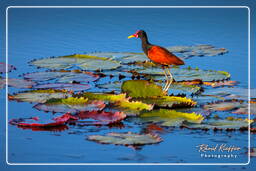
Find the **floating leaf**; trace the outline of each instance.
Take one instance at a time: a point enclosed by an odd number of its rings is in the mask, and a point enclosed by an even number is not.
[[[125,118],[127,116],[122,112],[113,112],[97,111],[88,111],[84,112],[84,111],[76,114],[76,117],[77,115],[79,119],[85,119],[90,118],[99,121],[94,124],[107,124],[105,125],[112,124],[118,122],[119,122]]]
[[[178,53],[178,57],[180,55],[186,59],[195,56],[201,56],[199,57],[206,56],[213,56],[222,55],[228,52],[228,50],[224,48],[215,48],[214,46],[210,45],[197,45],[193,46],[179,46],[167,47],[167,48],[169,51],[174,53]]]
[[[217,130],[228,129],[226,130],[233,129],[247,128],[249,124],[248,120],[236,120],[218,119],[209,119],[200,124],[185,124],[185,126],[191,129],[212,129]]]
[[[32,81],[21,79],[12,78],[8,78],[8,86],[9,86],[17,88],[32,88],[36,83]],[[6,84],[6,78],[0,78],[0,88],[4,88]]]
[[[103,70],[114,69],[120,66],[120,62],[108,59],[108,58],[92,56],[84,54],[74,54],[76,55],[63,56],[61,57],[47,58],[31,61],[30,64],[40,67],[52,69],[67,69],[75,66],[79,66],[81,69],[88,70]]]
[[[127,93],[128,96],[131,97],[136,98],[140,98],[155,97],[162,96],[166,93],[164,93],[161,86],[155,84],[155,83],[144,80],[127,80],[129,81],[124,81],[121,88],[123,93],[124,92]]]
[[[204,85],[208,85],[214,87],[214,88],[218,87],[227,86],[234,86],[238,84],[238,82],[236,81],[226,81],[222,82],[203,82]]]
[[[126,94],[117,94],[119,95],[113,94],[94,93],[86,93],[88,92],[79,95],[81,98],[81,96],[87,98],[91,100],[100,100],[111,103],[111,108],[114,108],[122,111],[125,112],[126,115],[135,115],[139,113],[139,111],[144,110],[151,110],[153,107],[154,106],[150,104],[146,104],[139,101],[130,101],[127,97],[126,99]]]
[[[241,105],[241,103],[237,101],[219,101],[221,102],[217,102],[205,105],[202,107],[206,110],[219,111],[228,111],[233,110],[240,107]]]
[[[160,96],[162,97],[152,98],[142,98],[138,99],[145,103],[149,104],[153,104],[159,107],[177,108],[182,107],[194,107],[197,103],[194,101],[185,97],[169,96]]]
[[[61,90],[76,91],[81,91],[86,90],[90,88],[90,85],[86,84],[80,84],[64,83],[49,83],[47,84],[41,84],[33,86],[33,88],[40,89],[52,89]]]
[[[81,98],[77,98],[75,101],[74,98],[70,97],[71,98],[63,99],[51,99],[46,102],[47,103],[39,104],[35,105],[34,108],[47,112],[52,112],[57,113],[55,112],[65,113],[69,112],[70,113],[76,113],[82,111],[86,111],[101,110],[105,107],[105,103],[102,101],[89,101],[86,99]]]
[[[55,98],[64,98],[71,97],[72,95],[72,94],[66,91],[60,90],[31,90],[33,91],[28,91],[19,93],[12,95],[10,95],[8,96],[9,100],[14,100],[24,102],[34,102],[43,103],[50,99]]]
[[[65,114],[59,117],[53,118],[52,121],[45,122],[39,121],[39,119],[38,117],[24,118],[17,119],[13,119],[9,121],[10,124],[19,126],[20,127],[40,127],[45,128],[61,126],[65,124],[65,123],[71,119],[75,119],[76,120],[78,118],[71,116],[73,115],[67,114]]]
[[[9,72],[13,70],[16,70],[16,68],[12,65],[7,64],[9,65],[5,64],[7,63],[0,62],[0,73],[5,73],[6,71]]]
[[[82,73],[75,72],[61,71],[63,72],[57,71],[49,71],[47,72],[37,72],[25,74],[22,76],[26,79],[32,80],[35,81],[44,81],[55,80],[58,82],[64,83],[81,82],[91,82],[96,80],[100,77],[96,75],[94,75],[91,73],[86,72]]]
[[[91,100],[100,100],[112,102],[116,102],[120,101],[129,100],[126,98],[126,94],[112,94],[96,93],[91,93],[88,92],[80,94],[77,96],[81,96],[87,98]]]
[[[241,114],[248,114],[249,112],[249,105],[247,104],[242,104],[240,108],[232,112],[232,113]],[[250,103],[250,114],[256,114],[256,103]]]
[[[127,133],[109,133],[106,135],[92,135],[88,136],[88,140],[94,141],[99,143],[106,144],[125,145],[125,146],[130,145],[140,145],[155,144],[161,142],[162,140],[161,138],[155,135],[147,134],[138,134],[129,132]]]
[[[128,63],[136,61],[144,61],[149,59],[142,53],[122,52],[97,52],[95,53],[87,54],[89,55],[101,57],[105,57],[116,60],[120,61],[125,64],[126,63]]]
[[[142,118],[146,121],[149,122],[159,123],[164,126],[178,126],[185,121],[192,123],[201,123],[204,118],[202,115],[194,113],[188,113],[178,112],[174,110],[161,109],[159,110],[155,110],[148,112],[144,112],[139,115]]]
[[[214,71],[197,69],[187,68],[171,68],[171,72],[175,81],[200,80],[204,81],[205,82],[209,82],[216,81],[225,80],[230,78],[230,74],[228,72],[222,71]],[[160,68],[143,68],[145,69],[137,70],[136,71],[136,72],[152,79],[159,80],[165,80],[165,78],[163,70]]]

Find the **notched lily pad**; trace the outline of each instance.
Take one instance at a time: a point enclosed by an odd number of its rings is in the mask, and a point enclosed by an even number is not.
[[[6,71],[9,72],[13,71],[11,70],[16,70],[16,68],[12,65],[8,64],[8,66],[6,63],[0,62],[0,73],[6,73]]]
[[[155,84],[155,83],[144,80],[127,80],[129,81],[124,81],[121,87],[122,91],[122,92],[126,93],[129,97],[135,98],[139,98],[156,97],[165,95],[165,93],[163,91],[161,86]]]
[[[203,106],[203,109],[213,111],[228,111],[233,110],[238,108],[242,105],[241,102],[240,102],[236,100],[229,100],[225,101],[216,101],[218,102],[208,104]]]
[[[179,126],[185,121],[189,122],[190,123],[201,123],[204,118],[202,115],[194,113],[190,113],[178,112],[174,110],[161,109],[159,110],[155,110],[148,112],[144,112],[139,115],[144,121],[149,122],[158,123],[163,126]]]
[[[45,103],[41,103],[34,106],[34,108],[47,112],[51,112],[56,113],[58,112],[63,113],[67,113],[67,112],[71,113],[75,113],[83,111],[90,111],[97,110],[101,110],[105,107],[105,103],[102,101],[92,101],[82,97],[78,98],[70,97],[69,98],[63,99],[51,99],[49,100]]]
[[[77,66],[84,70],[106,70],[118,68],[120,66],[120,62],[103,57],[100,57],[83,54],[77,54],[73,55],[63,56],[60,57],[46,58],[35,60],[29,63],[38,67],[53,69],[66,69],[71,68],[75,66]]]
[[[13,95],[9,95],[8,98],[10,100],[15,100],[21,102],[32,102],[43,103],[50,99],[55,98],[63,98],[72,97],[72,93],[64,90],[30,90],[32,91],[27,91],[19,93]]]
[[[226,80],[230,78],[231,76],[228,72],[222,71],[203,70],[199,69],[193,69],[189,67],[187,68],[178,68],[174,67],[176,68],[171,68],[171,72],[175,81],[179,81],[196,80],[201,80],[205,82],[209,82]],[[150,67],[152,68],[145,68],[140,70],[136,70],[137,73],[143,75],[144,77],[156,80],[165,80],[165,78],[163,70],[160,68],[154,68]]]
[[[244,103],[246,104],[242,104],[241,107],[231,113],[242,114],[249,114],[249,107],[248,103]],[[256,114],[256,103],[250,103],[250,114]]]
[[[33,86],[33,88],[38,89],[53,89],[60,90],[77,91],[81,91],[86,90],[90,88],[90,85],[89,84],[85,84],[69,83],[49,83],[47,84],[41,84]]]
[[[85,119],[93,119],[97,121],[95,122],[93,122],[93,124],[102,125],[107,125],[119,122],[123,120],[126,116],[123,112],[114,112],[96,111],[88,111],[84,112],[80,112],[75,115],[76,116],[80,119],[78,120]]]
[[[230,131],[239,129],[248,128],[248,126],[250,123],[251,122],[246,119],[245,120],[241,119],[236,119],[232,120],[228,119],[209,119],[199,124],[188,124],[188,123],[184,125],[186,127],[192,129],[202,129],[206,130],[210,129],[217,130],[226,130]]]
[[[159,136],[155,135],[147,134],[138,134],[129,132],[127,133],[109,133],[106,135],[91,135],[86,139],[93,141],[104,144],[108,144],[123,145],[127,146],[140,145],[144,145],[155,144],[161,142],[162,140]]]
[[[78,118],[71,116],[73,115],[68,114],[64,114],[64,115],[57,117],[54,118],[50,121],[40,121],[39,117],[24,118],[14,119],[10,120],[9,123],[13,125],[17,125],[18,127],[39,128],[49,128],[61,126],[65,125],[67,121],[71,120],[75,120]]]
[[[213,56],[222,55],[228,52],[228,50],[224,48],[215,48],[214,46],[210,45],[197,45],[193,46],[177,46],[167,47],[167,48],[170,52],[177,53],[179,53],[176,55],[184,57],[186,59],[190,58],[194,56],[201,56],[199,57],[206,56]]]
[[[99,76],[88,72],[79,72],[77,71],[75,72],[63,70],[64,71],[55,71],[37,72],[24,74],[23,77],[26,79],[36,81],[42,81],[57,80],[55,81],[61,83],[84,82],[91,82],[96,80],[100,77]]]
[[[140,111],[145,110],[152,110],[153,106],[154,105],[148,104],[146,104],[140,101],[133,101],[128,98],[126,98],[126,94],[113,94],[95,93],[90,93],[86,92],[79,95],[77,96],[87,98],[91,100],[100,100],[111,103],[109,105],[110,108],[114,108],[124,112],[125,114],[130,115],[135,115],[139,113]]]
[[[8,86],[14,87],[17,88],[32,88],[35,84],[36,86],[36,83],[32,81],[21,79],[12,78],[8,78]],[[6,78],[0,78],[0,88],[4,88],[6,84]]]

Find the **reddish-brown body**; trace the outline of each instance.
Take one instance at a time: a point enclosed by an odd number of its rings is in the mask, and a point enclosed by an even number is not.
[[[154,62],[163,65],[184,65],[184,62],[176,56],[170,52],[166,49],[159,46],[156,46],[154,45],[148,49],[147,54],[148,58]]]

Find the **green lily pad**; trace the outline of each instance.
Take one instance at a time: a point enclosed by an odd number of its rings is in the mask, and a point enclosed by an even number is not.
[[[173,94],[178,94],[182,93],[187,94],[197,94],[203,89],[199,86],[195,85],[188,85],[180,83],[172,83],[169,89],[169,92]],[[96,86],[100,88],[104,92],[109,92],[113,91],[118,93],[122,92],[121,91],[122,82],[118,81],[114,81],[116,82],[111,82],[104,84],[97,84]],[[135,80],[131,80],[131,82],[133,81]],[[136,79],[135,81],[137,81]]]
[[[109,133],[106,135],[91,135],[86,139],[93,141],[104,144],[108,144],[123,145],[127,146],[130,145],[140,145],[155,144],[161,142],[162,140],[159,136],[148,134],[138,134],[129,132],[127,133]]]
[[[217,111],[228,111],[236,109],[240,107],[241,105],[242,104],[238,101],[219,101],[221,102],[217,102],[205,105],[202,107],[206,110]]]
[[[135,115],[139,114],[140,111],[147,110],[152,110],[153,106],[154,105],[144,103],[140,101],[132,101],[128,98],[126,98],[126,94],[113,94],[95,93],[90,93],[86,92],[78,95],[80,97],[88,98],[90,100],[100,100],[110,103],[110,108],[112,108],[116,109],[120,111],[123,111],[126,115],[130,116],[131,115]]]
[[[228,52],[228,50],[224,48],[215,48],[214,46],[210,45],[196,45],[194,46],[177,46],[167,47],[167,48],[170,52],[177,53],[178,56],[181,56],[187,59],[194,56],[201,56],[199,57],[206,56],[213,56],[222,55]]]
[[[105,109],[105,103],[102,101],[92,101],[82,97],[78,98],[70,97],[69,98],[63,99],[51,99],[47,101],[45,102],[47,103],[41,103],[34,106],[34,108],[47,112],[52,112],[57,113],[55,112],[65,113],[69,112],[70,113],[75,113],[83,111],[87,111],[102,110],[104,107]]]
[[[66,69],[71,68],[75,66],[77,66],[84,70],[105,70],[114,69],[120,66],[120,62],[103,57],[92,56],[84,54],[74,54],[76,55],[62,56],[60,57],[46,58],[35,60],[30,62],[31,65],[34,65],[38,67],[53,69]]]
[[[24,74],[23,77],[26,79],[36,81],[43,81],[56,80],[56,82],[64,83],[77,82],[91,82],[96,80],[100,77],[91,73],[83,73],[63,71],[62,72],[58,71],[48,71],[46,72],[37,72]]]
[[[29,91],[18,93],[13,95],[9,95],[9,100],[14,100],[24,102],[34,102],[43,103],[50,99],[55,98],[64,98],[71,97],[72,95],[72,94],[66,91],[58,90],[31,90],[33,91]]]
[[[201,123],[204,118],[202,115],[194,113],[190,113],[178,112],[174,110],[161,109],[159,110],[155,110],[147,112],[143,112],[138,116],[141,118],[145,121],[148,122],[158,123],[163,126],[179,126],[185,121],[192,123]]]
[[[144,80],[127,80],[129,81],[124,81],[121,88],[123,90],[121,91],[125,93],[130,97],[137,98],[141,98],[154,97],[163,96],[164,94],[164,93],[161,86],[155,84],[155,83]]]
[[[81,91],[86,90],[92,87],[88,84],[81,84],[65,83],[49,83],[47,84],[41,84],[33,86],[33,88],[40,89],[54,89],[59,90],[76,91]]]
[[[139,98],[138,100],[142,101],[143,103],[150,104],[154,104],[155,106],[162,107],[174,108],[187,107],[194,107],[197,103],[194,101],[190,99],[185,97],[169,96],[160,96],[162,97],[152,98]]]
[[[218,129],[222,130],[223,129],[238,129],[246,127],[248,127],[249,124],[248,120],[236,120],[218,119],[209,119],[200,124],[186,124],[186,127],[193,129]]]
[[[204,70],[187,68],[171,68],[171,72],[175,81],[179,81],[196,80],[198,79],[203,81],[206,82],[218,81],[225,80],[230,78],[230,74],[228,72],[222,71],[218,71]],[[163,70],[160,68],[145,68],[143,69],[135,71],[151,79],[158,80],[165,80],[165,78]]]
[[[144,61],[149,59],[142,53],[125,52],[97,52],[95,53],[87,54],[90,55],[100,57],[104,57],[112,59],[119,61],[124,64],[136,61]]]

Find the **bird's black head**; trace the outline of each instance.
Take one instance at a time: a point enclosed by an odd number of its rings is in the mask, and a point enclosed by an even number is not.
[[[128,39],[131,38],[135,37],[138,38],[146,37],[146,32],[143,30],[139,30],[134,34],[129,36]]]

